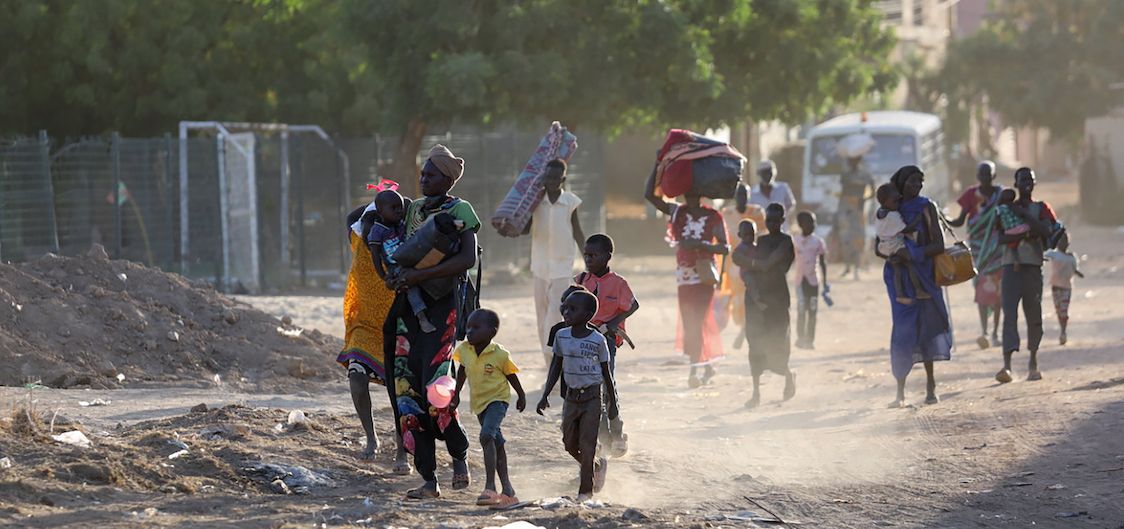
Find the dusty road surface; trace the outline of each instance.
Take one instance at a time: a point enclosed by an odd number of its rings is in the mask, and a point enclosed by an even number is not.
[[[937,364],[939,405],[923,406],[923,372],[918,366],[908,385],[909,408],[886,409],[895,389],[888,362],[889,310],[880,272],[868,267],[861,280],[833,280],[834,308],[821,307],[816,351],[794,350],[792,364],[798,373],[796,398],[781,403],[782,378],[765,375],[762,407],[748,412],[743,405],[751,394],[745,350],[732,350],[735,328],[723,331],[727,354],[712,385],[688,391],[686,365],[673,351],[676,308],[671,256],[615,259],[615,269],[630,279],[643,307],[628,327],[639,348],[620,352],[617,369],[630,454],[611,462],[601,507],[525,508],[498,516],[471,504],[480,489],[481,457],[475,442],[470,457],[475,474],[472,488],[424,503],[400,499],[418,478],[392,475],[392,427],[384,394],[376,390],[376,424],[386,445],[373,462],[358,459],[362,436],[341,376],[318,390],[273,394],[238,393],[217,385],[211,389],[150,388],[103,391],[0,388],[5,421],[0,422],[0,456],[8,456],[11,468],[0,468],[0,525],[18,527],[98,526],[111,527],[489,527],[522,520],[547,527],[776,527],[759,519],[776,516],[796,527],[1055,527],[1124,528],[1124,303],[1124,230],[1073,225],[1075,253],[1086,254],[1072,304],[1068,346],[1057,345],[1057,325],[1046,295],[1046,337],[1039,357],[1046,380],[1026,383],[1025,355],[1016,358],[1016,382],[1000,386],[992,378],[1001,361],[999,348],[977,348],[978,324],[969,286],[950,289],[957,346],[951,362]],[[556,396],[546,417],[512,411],[504,427],[518,496],[526,500],[575,495],[577,467],[564,453],[558,429],[561,404]],[[529,284],[486,288],[485,303],[504,318],[498,340],[513,350],[526,388],[541,388],[545,374],[535,347]],[[242,299],[278,316],[290,315],[296,325],[340,336],[340,299],[333,297],[278,297]],[[54,434],[71,429],[64,421],[79,421],[94,444],[85,450],[40,440],[49,423],[24,420],[29,401],[48,420],[55,416]],[[286,479],[306,477],[307,489],[291,495],[276,492],[273,479],[287,470],[261,463],[303,466]],[[298,408],[312,420],[308,427],[288,428],[285,417]],[[448,457],[440,452],[442,480],[449,480]],[[472,440],[479,427],[470,419],[464,421]],[[187,413],[198,403],[207,403],[209,412]],[[111,402],[104,406],[79,406],[100,398]],[[189,451],[170,460],[183,442]]]

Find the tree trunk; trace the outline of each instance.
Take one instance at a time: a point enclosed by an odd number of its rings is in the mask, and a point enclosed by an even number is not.
[[[407,124],[399,137],[397,146],[394,153],[393,161],[386,172],[389,178],[400,183],[403,194],[413,197],[420,196],[418,156],[427,127],[426,123],[418,119],[411,119]]]

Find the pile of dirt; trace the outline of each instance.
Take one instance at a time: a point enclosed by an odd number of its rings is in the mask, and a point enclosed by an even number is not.
[[[304,332],[272,316],[223,296],[208,284],[127,261],[109,260],[101,247],[96,245],[86,258],[70,258],[48,254],[32,262],[16,265],[0,263],[0,366],[0,385],[17,385],[36,382],[53,387],[117,388],[124,382],[134,387],[157,382],[202,385],[228,384],[241,388],[273,389],[299,381],[323,379],[339,374],[332,361],[342,345],[338,339],[313,331]]]

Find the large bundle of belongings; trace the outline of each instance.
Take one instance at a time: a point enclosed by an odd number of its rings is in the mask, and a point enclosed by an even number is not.
[[[689,193],[693,193],[703,197],[717,199],[729,199],[734,197],[742,177],[742,172],[746,159],[738,150],[726,143],[684,129],[671,129],[657,155],[656,174],[656,192],[667,197],[675,197]]]
[[[491,224],[503,236],[516,237],[524,233],[533,213],[545,194],[541,180],[546,168],[547,163],[555,159],[561,159],[568,162],[577,148],[576,136],[555,120],[542,139],[526,165],[516,179],[514,184],[498,207],[491,219]]]

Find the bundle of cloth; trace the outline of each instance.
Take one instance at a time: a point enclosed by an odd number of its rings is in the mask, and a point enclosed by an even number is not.
[[[491,218],[491,225],[503,236],[516,237],[524,233],[533,213],[545,194],[541,179],[545,171],[547,163],[555,159],[561,159],[568,162],[577,148],[576,136],[570,132],[556,120],[551,125],[513,185]]]
[[[676,197],[692,191],[703,197],[719,199],[733,198],[740,181],[746,158],[737,149],[726,143],[683,129],[670,129],[663,145],[657,154],[656,175],[656,191],[665,197]]]
[[[429,268],[442,262],[446,257],[459,251],[459,238],[460,230],[464,225],[463,221],[455,220],[449,213],[440,213],[427,219],[411,237],[406,240],[395,252],[394,257],[399,265],[417,269]],[[456,276],[425,281],[420,284],[421,288],[434,298],[441,298],[455,289],[460,279]]]

